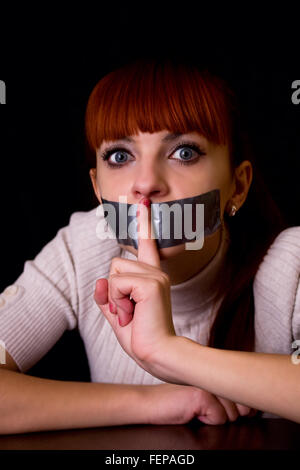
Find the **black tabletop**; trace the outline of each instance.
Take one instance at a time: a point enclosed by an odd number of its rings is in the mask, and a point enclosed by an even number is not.
[[[300,424],[284,419],[268,419],[244,418],[240,417],[237,421],[215,426],[193,421],[185,425],[165,425],[161,426],[139,425],[66,430],[60,431],[39,432],[23,434],[5,435],[0,436],[0,450],[119,450],[160,450],[292,450],[299,450]]]

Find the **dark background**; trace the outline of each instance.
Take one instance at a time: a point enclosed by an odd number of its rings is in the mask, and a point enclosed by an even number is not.
[[[15,22],[1,37],[0,79],[6,82],[7,104],[0,108],[1,233],[0,256],[0,292],[21,274],[26,260],[33,259],[43,246],[55,236],[59,228],[67,225],[72,212],[90,210],[97,205],[88,173],[89,167],[85,158],[84,115],[88,97],[98,80],[113,68],[132,58],[148,54],[195,55],[205,62],[214,64],[235,82],[246,110],[261,169],[274,198],[291,226],[300,225],[300,142],[299,129],[300,105],[294,105],[291,100],[293,80],[300,80],[299,54],[295,38],[282,33],[283,28],[273,28],[266,22],[257,37],[257,24],[253,23],[244,35],[243,15],[235,26],[233,39],[228,40],[228,35],[221,32],[211,16],[208,21],[192,12],[167,14],[152,11],[133,18],[130,10],[119,6],[109,16],[104,12],[91,24],[90,20],[96,13],[91,11],[88,22],[84,18],[74,25],[71,20],[60,22],[59,15],[46,26],[39,16],[37,21],[22,26]],[[28,374],[66,380],[89,380],[89,370],[82,341],[76,330],[67,331],[51,351]],[[286,26],[291,33],[294,27],[289,19]],[[203,30],[204,22],[208,28]]]

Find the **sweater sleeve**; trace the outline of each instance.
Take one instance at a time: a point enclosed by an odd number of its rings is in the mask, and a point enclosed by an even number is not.
[[[255,317],[256,351],[263,352],[285,354],[290,354],[293,352],[292,345],[293,340],[300,339],[300,290],[299,285],[300,263],[300,227],[296,226],[282,231],[277,237],[269,249],[260,266],[255,278],[254,285]]]
[[[298,280],[298,284],[297,291],[295,297],[295,301],[294,312],[292,322],[292,336],[293,342],[296,341],[297,347],[297,349],[300,349],[300,269],[299,267]],[[300,258],[300,253],[299,255],[299,260]]]
[[[23,272],[12,285],[6,287],[0,296],[0,341],[2,346],[12,357],[18,366],[21,372],[25,372],[37,363],[53,346],[60,338],[65,330],[74,329],[77,325],[77,294],[75,269],[72,254],[72,247],[69,225],[60,229],[52,240],[47,244],[43,248],[34,259],[25,262]]]
[[[255,351],[259,352],[290,355],[297,349],[300,350],[300,345],[294,350],[292,344],[296,339],[300,340],[300,289],[299,285],[300,263],[300,227],[296,226],[287,228],[278,235],[265,256],[259,268],[254,281],[255,321]],[[279,418],[281,417],[264,411],[262,418]]]

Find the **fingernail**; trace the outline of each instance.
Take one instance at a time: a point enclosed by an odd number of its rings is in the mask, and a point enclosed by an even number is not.
[[[111,313],[115,313],[115,307],[113,303],[111,302],[109,302],[109,309]]]
[[[151,204],[151,203],[150,199],[146,198],[141,202],[145,205],[145,206],[149,208]]]

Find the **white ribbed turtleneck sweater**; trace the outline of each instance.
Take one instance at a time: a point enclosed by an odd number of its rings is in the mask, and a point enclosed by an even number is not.
[[[97,382],[137,384],[153,384],[162,382],[138,366],[121,348],[109,324],[93,299],[96,280],[108,276],[112,257],[119,256],[131,259],[137,258],[129,252],[122,250],[115,239],[100,239],[99,234],[103,233],[104,225],[103,211],[96,208],[86,212],[76,212],[71,215],[69,224],[59,230],[57,234],[33,259],[25,262],[23,271],[12,286],[8,287],[0,296],[0,339],[22,372],[26,372],[44,356],[60,338],[66,329],[78,328],[86,349],[92,381]],[[254,283],[256,351],[285,354],[294,353],[293,341],[300,340],[300,291],[299,284],[300,262],[300,227],[291,227],[280,233],[269,249],[256,275]],[[190,338],[202,344],[207,345],[209,329],[214,317],[212,313],[212,301],[215,287],[221,274],[229,241],[228,232],[223,230],[218,250],[210,262],[197,274],[185,282],[171,286],[172,312],[176,333]]]

